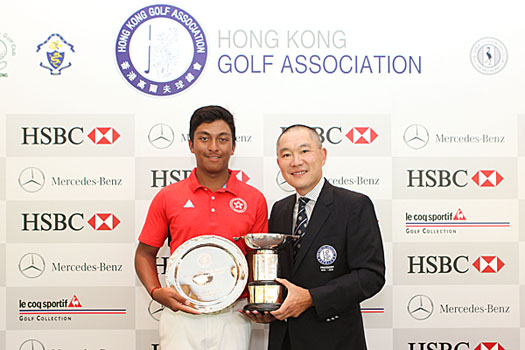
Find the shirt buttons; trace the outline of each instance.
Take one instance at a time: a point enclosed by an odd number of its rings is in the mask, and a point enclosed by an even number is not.
[[[213,212],[215,212],[215,208],[211,208],[211,212],[215,213]]]
[[[210,198],[213,200],[216,198],[213,196]]]

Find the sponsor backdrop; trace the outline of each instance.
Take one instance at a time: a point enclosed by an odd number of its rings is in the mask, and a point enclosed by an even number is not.
[[[370,350],[482,350],[521,349],[525,348],[525,84],[524,5],[518,2],[448,1],[424,8],[418,1],[324,3],[309,1],[265,1],[248,5],[240,1],[189,1],[49,2],[31,1],[4,1],[0,7],[0,310],[0,347],[11,350],[48,349],[89,350],[129,349],[158,350],[159,304],[152,302],[134,274],[134,249],[150,200],[160,188],[188,177],[195,162],[187,147],[190,114],[201,105],[220,104],[233,111],[237,125],[237,149],[231,163],[234,175],[263,191],[270,205],[293,191],[283,180],[275,160],[275,141],[282,128],[297,122],[315,127],[329,153],[324,175],[333,184],[368,194],[374,201],[383,235],[387,262],[387,285],[378,295],[361,304]],[[254,325],[251,349],[265,349],[268,327]],[[164,281],[169,250],[163,247],[158,256],[158,271]]]

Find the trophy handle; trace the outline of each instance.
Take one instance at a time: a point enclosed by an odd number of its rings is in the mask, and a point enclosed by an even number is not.
[[[286,234],[279,234],[287,238],[296,239],[300,238],[300,235]],[[243,239],[247,236],[241,236],[237,237],[233,237],[233,240],[236,241],[241,240],[239,239]]]

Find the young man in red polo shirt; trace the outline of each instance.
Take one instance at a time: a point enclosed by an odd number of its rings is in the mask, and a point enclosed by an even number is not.
[[[190,136],[189,147],[196,160],[196,167],[188,178],[177,183],[172,184],[160,190],[151,203],[144,226],[140,235],[135,258],[135,265],[138,276],[153,299],[165,306],[160,323],[161,348],[165,350],[180,349],[248,349],[251,330],[250,320],[236,311],[238,304],[214,314],[202,314],[188,306],[188,301],[174,289],[169,287],[162,287],[158,277],[156,261],[157,252],[170,235],[170,253],[174,252],[176,248],[189,239],[203,235],[217,235],[233,240],[233,237],[253,232],[268,232],[268,217],[266,200],[260,191],[232,176],[228,168],[230,158],[235,149],[235,128],[233,118],[230,112],[220,106],[208,106],[197,109],[193,114],[190,121]],[[246,253],[245,243],[241,240],[235,243]]]

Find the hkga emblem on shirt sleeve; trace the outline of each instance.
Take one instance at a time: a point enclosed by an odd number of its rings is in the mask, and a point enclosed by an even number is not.
[[[229,204],[231,209],[235,212],[238,213],[243,213],[245,212],[247,208],[247,204],[246,201],[241,198],[233,198],[230,202]]]
[[[335,249],[332,246],[328,245],[323,245],[318,249],[317,254],[317,259],[319,263],[326,266],[326,265],[330,265],[334,263],[337,257],[337,253]]]

